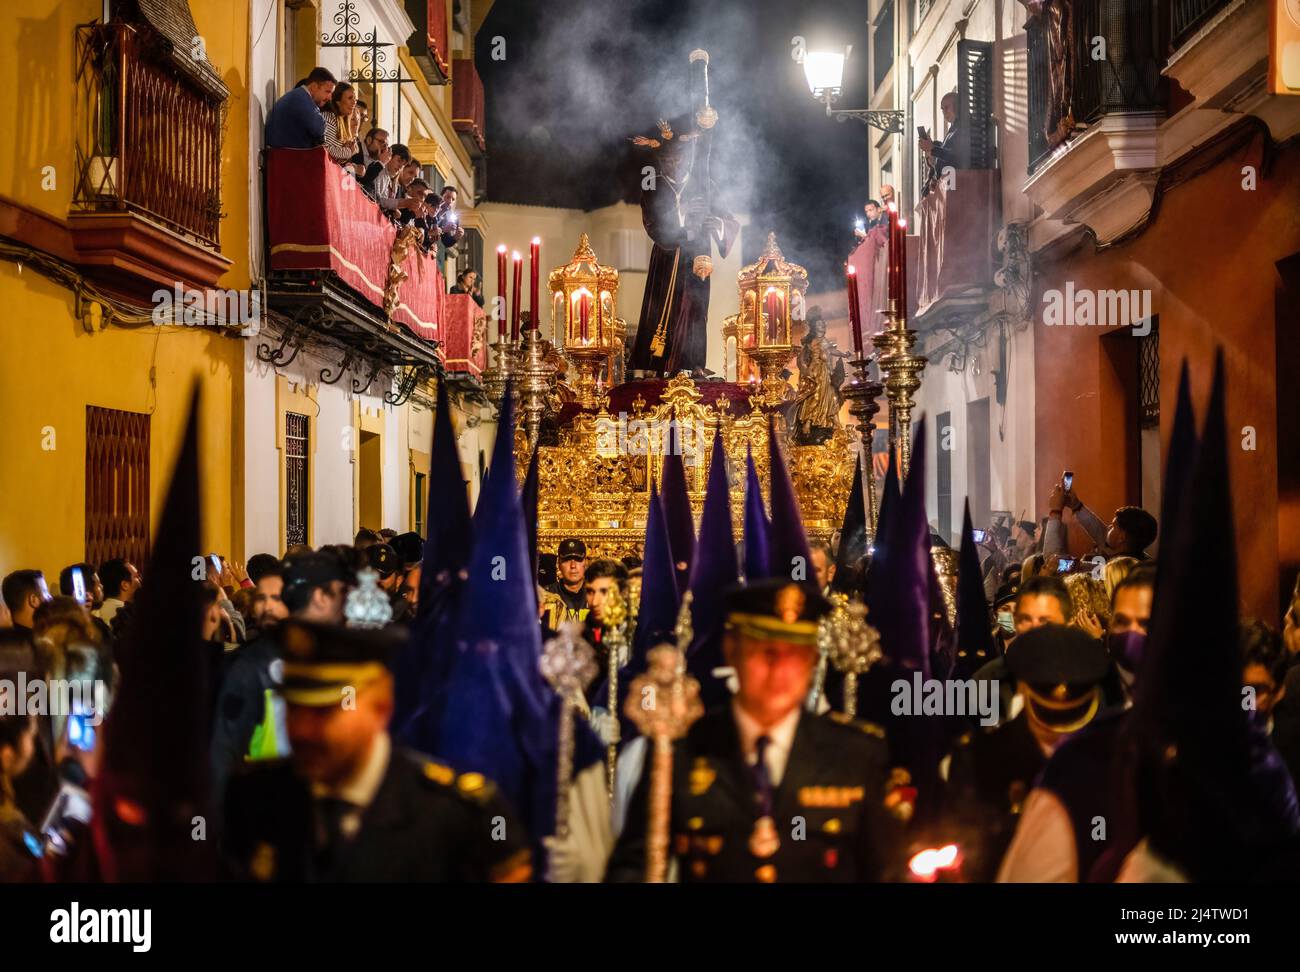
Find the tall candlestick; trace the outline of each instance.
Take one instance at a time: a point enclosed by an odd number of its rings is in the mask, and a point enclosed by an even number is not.
[[[530,325],[534,330],[540,326],[539,291],[540,237],[535,237],[531,240],[530,249],[530,308],[531,314]]]
[[[496,312],[499,339],[504,339],[506,335],[507,322],[507,304],[508,300],[507,287],[506,257],[507,251],[506,245],[502,244],[497,247],[498,277]]]
[[[856,268],[850,264],[846,270],[848,294],[850,327],[854,350],[857,358],[861,359],[863,355],[863,339],[861,329],[860,312]]]
[[[513,303],[511,327],[511,341],[518,341],[520,328],[522,270],[522,259],[519,251],[512,251],[512,266],[513,270],[512,285],[512,295]]]

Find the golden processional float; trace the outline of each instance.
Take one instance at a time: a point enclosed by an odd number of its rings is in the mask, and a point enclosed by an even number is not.
[[[695,380],[683,373],[671,378],[622,379],[626,323],[618,314],[618,269],[600,263],[584,233],[570,261],[548,273],[548,286],[555,344],[542,338],[539,328],[528,329],[512,352],[503,356],[519,401],[514,447],[521,483],[534,446],[538,454],[538,550],[554,550],[563,538],[581,538],[591,558],[641,557],[651,482],[662,479],[662,463],[672,435],[682,456],[690,501],[697,523],[702,511],[714,437],[721,433],[728,465],[734,537],[742,535],[746,455],[750,450],[765,492],[769,491],[768,419],[774,417],[808,537],[830,541],[841,526],[861,442],[869,451],[879,407],[874,399],[885,392],[891,418],[891,449],[898,428],[906,429],[925,359],[911,354],[904,319],[894,314],[882,337],[881,354],[851,358],[854,376],[839,390],[857,424],[852,432],[837,421],[827,440],[812,445],[793,442],[783,415],[796,391],[781,374],[797,351],[795,333],[808,283],[806,269],[785,259],[772,233],[759,260],[738,272],[739,313],[726,320],[723,339],[737,350],[737,381]],[[894,364],[882,383],[871,379],[869,369],[877,356]],[[869,536],[874,536],[876,505],[873,486],[865,491]],[[491,370],[486,376],[490,392],[504,389],[504,377]],[[936,556],[940,575],[955,573]]]

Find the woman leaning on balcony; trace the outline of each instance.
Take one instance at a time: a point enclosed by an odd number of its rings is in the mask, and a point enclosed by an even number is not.
[[[342,82],[335,87],[331,98],[322,111],[325,121],[325,146],[332,159],[341,166],[352,171],[357,178],[364,176],[364,168],[352,162],[352,158],[359,150],[358,130],[361,123],[356,91],[350,83]]]

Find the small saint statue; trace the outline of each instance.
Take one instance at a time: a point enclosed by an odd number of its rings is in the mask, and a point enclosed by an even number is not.
[[[794,441],[801,445],[814,445],[824,443],[833,435],[843,398],[839,390],[845,379],[843,359],[844,355],[826,336],[826,324],[819,307],[808,310],[808,331],[802,341],[798,357],[800,376],[798,388],[791,406],[793,417],[791,424]]]

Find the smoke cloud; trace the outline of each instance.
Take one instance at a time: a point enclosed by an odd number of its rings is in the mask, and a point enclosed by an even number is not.
[[[852,244],[852,224],[867,196],[869,135],[860,124],[835,124],[808,92],[801,65],[791,56],[798,36],[810,47],[854,44],[843,104],[865,105],[866,39],[865,4],[839,0],[795,4],[785,0],[548,0],[543,4],[521,0],[498,0],[477,36],[476,62],[485,84],[488,133],[488,199],[589,209],[639,197],[641,166],[649,163],[648,153],[629,144],[629,136],[653,133],[656,120],[689,111],[688,54],[697,47],[710,53],[710,95],[720,120],[713,131],[712,170],[720,204],[751,219],[744,236],[744,259],[755,259],[768,230],[775,231],[787,258],[807,266],[813,290],[839,287],[843,259]],[[503,41],[505,58],[493,61],[493,46]]]

